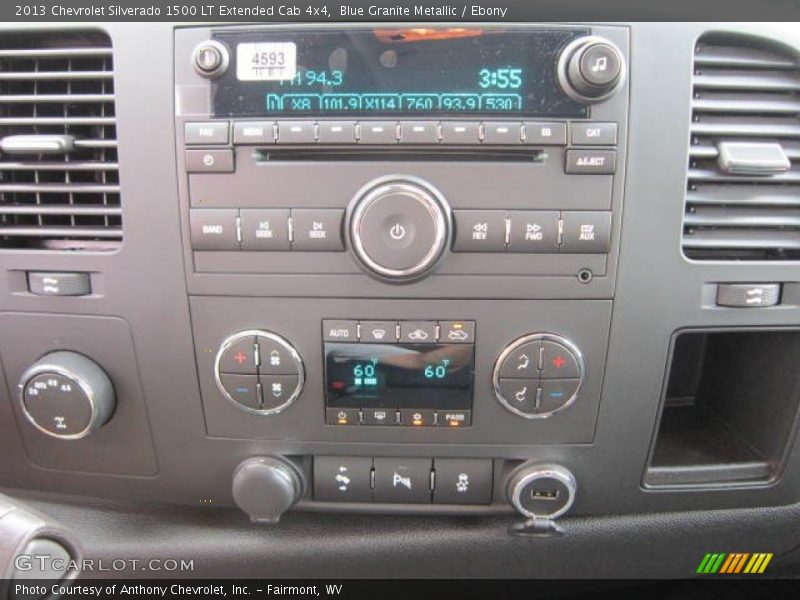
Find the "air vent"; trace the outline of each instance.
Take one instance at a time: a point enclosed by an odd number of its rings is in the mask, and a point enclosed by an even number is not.
[[[691,138],[683,238],[684,253],[691,258],[705,260],[800,260],[800,71],[797,54],[782,46],[743,36],[715,35],[701,38],[695,49],[692,108]]]
[[[0,35],[0,248],[83,250],[114,250],[122,240],[121,204],[118,173],[112,54],[111,43],[107,35],[98,32],[26,33]]]

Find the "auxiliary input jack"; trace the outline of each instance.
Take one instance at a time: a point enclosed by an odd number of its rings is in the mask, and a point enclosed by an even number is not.
[[[593,277],[593,272],[589,269],[582,269],[577,272],[577,277],[580,282],[586,284],[592,281]]]

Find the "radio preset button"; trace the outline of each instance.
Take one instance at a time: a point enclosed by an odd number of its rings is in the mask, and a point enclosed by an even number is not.
[[[342,237],[342,224],[344,211],[337,209],[292,209],[291,214],[293,233],[292,249],[300,251],[340,251],[345,249]]]
[[[402,459],[388,458],[374,458],[375,481],[374,498],[376,502],[417,503],[431,503],[431,477],[432,463],[431,459],[415,458]]]
[[[397,332],[397,323],[393,321],[361,321],[359,325],[360,329],[360,341],[366,343],[394,343],[398,341]]]
[[[436,332],[437,326],[436,322],[426,321],[404,321],[400,323],[400,341],[404,343],[435,343],[437,340]]]
[[[266,250],[277,251],[284,250],[288,251],[290,247],[288,222],[289,218],[289,209],[242,209],[240,213],[241,217],[242,250]]]
[[[320,121],[318,124],[318,143],[323,144],[353,144],[356,142],[355,131],[355,125],[353,122],[339,121]]]
[[[333,502],[368,502],[372,501],[371,478],[373,459],[369,457],[314,457],[314,499],[318,501]]]
[[[484,144],[493,145],[493,144],[514,145],[521,143],[521,124],[510,122],[484,122],[484,136],[483,140]]]
[[[433,502],[439,504],[490,504],[492,499],[493,477],[493,464],[491,459],[435,458],[434,463],[435,480]]]
[[[343,320],[323,320],[323,341],[328,342],[358,342],[358,325],[357,321]]]
[[[237,233],[237,221],[238,211],[234,209],[190,209],[190,224],[192,248],[196,250],[239,250],[239,243]]]
[[[460,343],[471,344],[475,342],[475,321],[439,321],[440,334],[439,338],[442,343]]]
[[[571,143],[575,145],[613,145],[617,143],[617,123],[609,122],[573,122],[570,126]]]
[[[235,340],[223,348],[219,360],[219,371],[222,373],[245,374],[257,375],[256,348],[256,339],[252,336],[247,336]]]
[[[400,144],[434,144],[438,143],[438,121],[407,121],[400,124],[401,128]]]
[[[542,343],[542,379],[559,378],[581,378],[581,372],[577,358],[569,349],[562,345],[545,339]]]
[[[566,152],[566,163],[565,170],[567,174],[602,175],[606,175],[615,173],[616,167],[616,151],[612,150],[585,150],[573,149]]]
[[[277,133],[278,131],[277,142],[280,144],[314,144],[316,141],[316,127],[314,121],[279,121],[277,125]]]
[[[566,131],[566,123],[562,122],[524,122],[524,132],[523,143],[531,145],[565,145],[567,136]]]
[[[234,172],[234,157],[233,150],[229,149],[191,149],[186,151],[186,158],[185,162],[187,172],[192,173],[209,173]]]
[[[326,410],[326,423],[330,425],[345,426],[352,426],[359,425],[361,420],[360,410],[356,408],[334,408],[328,407]]]
[[[229,122],[205,121],[203,122],[188,122],[184,124],[184,140],[187,145],[208,144],[227,144],[229,137]]]
[[[468,144],[472,145],[480,143],[480,122],[465,122],[441,121],[441,143],[449,145],[464,145]]]
[[[370,122],[368,121],[359,123],[359,137],[358,142],[361,144],[396,144],[398,140],[397,134],[398,132],[398,123],[393,121],[381,122]]]
[[[455,237],[453,247],[453,252],[504,252],[506,248],[506,213],[502,210],[454,210],[453,214],[455,225]]]
[[[509,243],[508,248],[509,252],[538,253],[557,253],[559,249],[558,233],[560,212],[555,211],[509,211],[510,228]]]
[[[576,211],[576,212],[562,212],[563,230],[562,241],[560,249],[562,253],[606,253],[610,250],[611,227],[611,212],[603,211]]]
[[[246,145],[251,144],[255,145],[262,144],[273,144],[275,141],[275,123],[272,121],[236,121],[233,126],[233,138],[234,144]]]
[[[236,402],[246,407],[258,410],[261,406],[261,400],[259,392],[258,377],[255,375],[235,375],[222,373],[220,376],[220,382],[231,398]]]

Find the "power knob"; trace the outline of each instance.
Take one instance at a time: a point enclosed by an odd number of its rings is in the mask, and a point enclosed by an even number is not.
[[[413,177],[404,176],[378,179],[368,184],[357,193],[348,210],[348,236],[350,245],[357,259],[368,273],[381,279],[399,283],[413,281],[425,276],[435,267],[450,242],[450,209],[443,196],[428,183]]]
[[[29,422],[41,432],[58,439],[73,440],[84,438],[105,424],[114,412],[116,404],[115,394],[111,380],[101,367],[84,355],[68,351],[57,351],[46,355],[25,371],[19,383],[19,397],[22,411]]]
[[[304,490],[303,479],[295,466],[285,459],[277,457],[255,457],[243,461],[234,472],[232,490],[233,498],[238,507],[250,516],[252,521],[257,523],[276,524],[282,515],[298,501]]]
[[[561,52],[557,67],[559,83],[565,93],[576,101],[586,104],[599,102],[613,95],[623,84],[626,72],[624,57],[618,47],[606,39],[595,36],[583,36],[572,41]]]
[[[226,46],[214,40],[210,40],[199,43],[195,48],[192,54],[192,63],[196,72],[203,77],[210,79],[215,79],[221,76],[227,71],[230,61],[229,52]]]

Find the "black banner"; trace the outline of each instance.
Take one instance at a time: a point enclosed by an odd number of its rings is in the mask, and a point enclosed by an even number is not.
[[[597,21],[795,21],[800,19],[800,2],[796,0],[670,0],[666,2],[649,0],[336,0],[11,0],[0,3],[0,19],[9,22],[111,21],[220,22],[242,21],[255,22],[371,22],[384,21],[407,22],[523,22],[566,21],[586,22]]]

